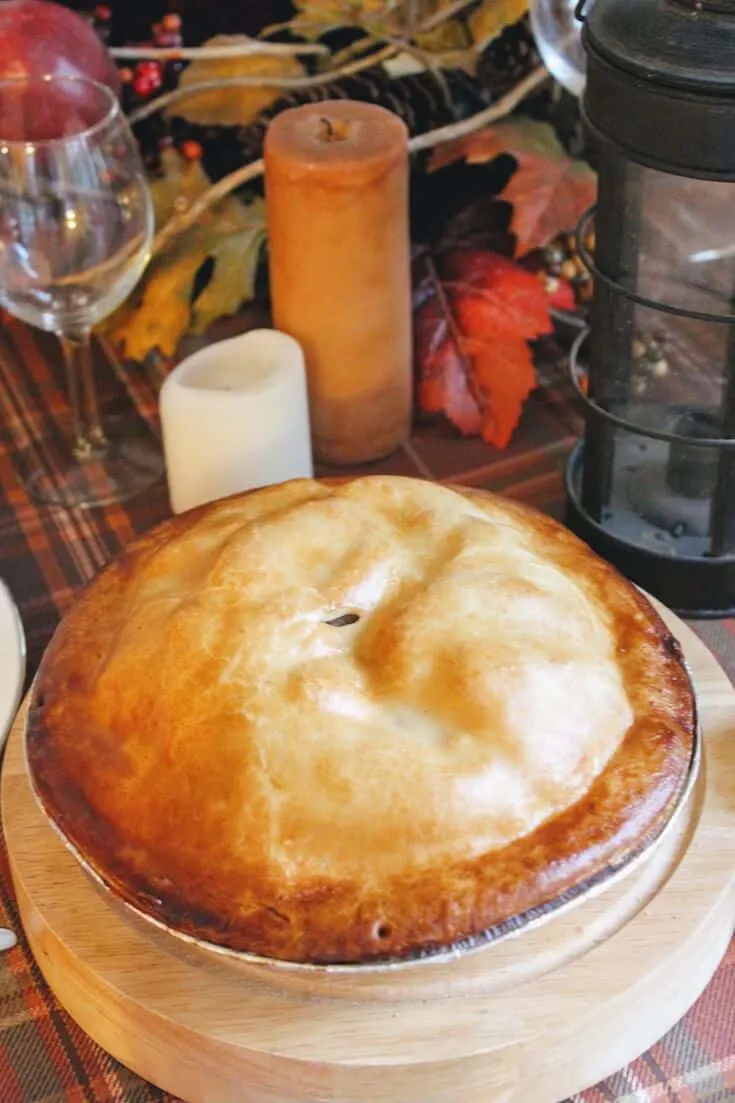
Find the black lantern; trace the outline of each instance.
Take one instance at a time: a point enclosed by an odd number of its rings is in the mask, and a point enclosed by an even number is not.
[[[586,431],[567,469],[567,521],[572,529],[631,578],[679,612],[707,617],[735,612],[735,0],[596,0],[578,5],[588,66],[582,113],[596,149],[599,175],[598,204],[580,225],[580,248],[596,279],[589,334],[582,334],[572,356],[572,377],[586,405]],[[594,223],[594,260],[583,245]]]

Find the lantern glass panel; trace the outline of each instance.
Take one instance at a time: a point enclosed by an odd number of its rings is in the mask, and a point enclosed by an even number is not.
[[[643,168],[640,175],[641,230],[637,277],[638,286],[631,289],[648,298],[693,311],[730,314],[735,285],[735,185],[729,182],[691,179]]]
[[[612,280],[597,297],[593,327],[593,363],[589,391],[596,402],[644,433],[636,433],[593,419],[588,426],[588,455],[594,455],[595,470],[587,474],[593,488],[604,488],[589,509],[601,525],[630,544],[673,556],[710,556],[735,551],[735,459],[731,453],[680,441],[659,440],[644,434],[651,430],[696,440],[735,436],[735,327],[726,321],[696,315],[730,315],[735,309],[735,183],[685,178],[629,164],[617,195],[601,193],[597,217],[597,265]]]

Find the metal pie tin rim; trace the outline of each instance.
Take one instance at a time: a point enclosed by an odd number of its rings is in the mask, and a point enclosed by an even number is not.
[[[37,790],[28,759],[26,734],[28,725],[26,716],[23,733],[23,750],[27,775],[34,798],[45,819],[61,842],[99,889],[117,905],[178,942],[236,964],[253,966],[283,974],[310,976],[368,977],[409,972],[420,966],[440,966],[489,949],[503,941],[539,927],[602,893],[635,872],[666,839],[684,811],[698,779],[702,760],[702,738],[695,683],[688,662],[682,659],[694,703],[695,718],[691,756],[683,783],[665,821],[619,862],[613,863],[544,904],[496,924],[482,932],[442,947],[414,954],[408,957],[350,963],[319,964],[267,957],[246,951],[241,951],[199,938],[169,925],[120,896],[105,878],[80,851],[51,816]]]

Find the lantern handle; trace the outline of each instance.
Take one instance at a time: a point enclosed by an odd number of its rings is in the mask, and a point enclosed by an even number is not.
[[[575,19],[583,23],[585,14],[584,10],[586,5],[587,0],[577,0],[574,12]]]

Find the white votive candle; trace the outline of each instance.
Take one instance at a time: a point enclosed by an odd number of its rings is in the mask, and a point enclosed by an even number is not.
[[[165,380],[160,395],[160,410],[170,501],[175,513],[243,491],[313,474],[304,356],[299,344],[286,334],[264,328],[207,346],[180,363]]]

